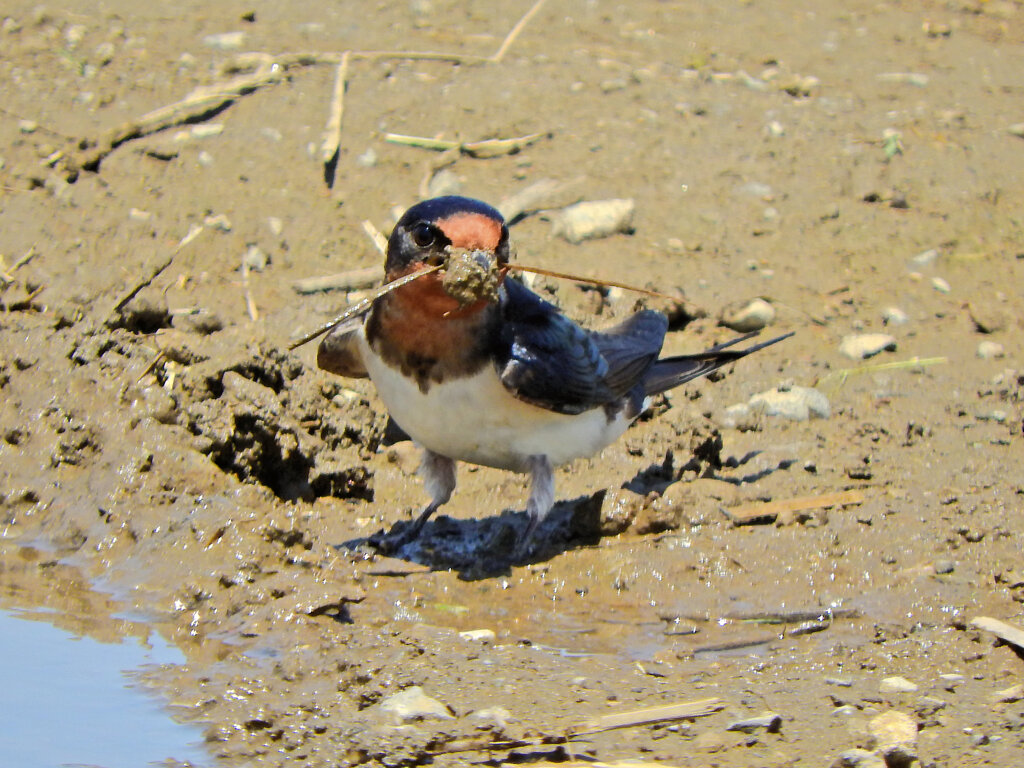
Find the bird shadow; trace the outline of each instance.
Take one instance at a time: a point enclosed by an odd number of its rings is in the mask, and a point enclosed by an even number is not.
[[[532,545],[526,553],[517,552],[519,540],[528,525],[528,515],[525,511],[505,510],[499,515],[476,519],[457,519],[444,515],[439,515],[425,523],[418,536],[409,541],[400,541],[413,520],[399,520],[387,531],[381,530],[368,537],[355,538],[341,543],[336,548],[368,554],[381,554],[436,570],[455,570],[460,579],[468,581],[484,580],[511,574],[511,568],[544,562],[568,551],[596,544],[601,537],[594,522],[599,518],[603,491],[595,494],[557,502],[533,536]],[[392,550],[392,542],[399,542]]]
[[[382,529],[368,537],[355,538],[341,543],[335,548],[370,555],[384,555],[435,570],[454,570],[462,581],[475,581],[510,575],[513,568],[544,562],[564,553],[598,544],[601,538],[602,514],[607,489],[557,502],[533,536],[531,548],[523,554],[518,551],[519,540],[529,524],[526,511],[506,509],[498,515],[481,518],[457,519],[441,514],[427,521],[416,537],[405,540],[414,519],[397,521],[388,531]],[[670,451],[663,461],[641,470],[621,487],[643,497],[651,493],[663,494],[673,483],[686,482],[683,475],[720,480],[737,486],[758,481],[778,471],[788,469],[796,460],[787,459],[745,474],[722,472],[742,468],[762,453],[756,450],[739,457],[727,457],[719,461],[708,461],[692,456],[686,464],[676,468]]]

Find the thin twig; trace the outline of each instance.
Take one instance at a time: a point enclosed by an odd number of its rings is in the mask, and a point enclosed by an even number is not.
[[[603,286],[619,288],[645,294],[654,297],[675,301],[679,300],[679,296],[672,296],[648,289],[620,282],[579,276],[538,267],[529,266],[518,264],[509,264],[509,268],[516,271],[525,272],[563,279]]]
[[[255,73],[240,75],[226,82],[200,87],[181,100],[149,112],[134,121],[123,124],[113,130],[89,152],[77,161],[86,170],[97,170],[103,159],[123,143],[155,133],[168,128],[201,118],[231,103],[239,97],[280,80],[282,73],[278,67],[272,66],[258,69]]]
[[[488,139],[470,142],[463,142],[390,133],[383,135],[386,142],[438,151],[457,150],[461,153],[476,158],[491,158],[516,153],[539,140],[551,136],[550,132],[539,132],[524,136],[504,139]]]
[[[497,63],[501,61],[507,51],[523,29],[544,4],[545,0],[538,0],[534,4],[511,30],[497,51],[490,57],[490,61]]]
[[[257,322],[259,318],[258,312],[252,295],[249,278],[249,265],[244,255],[243,255],[241,267],[241,275],[245,301],[248,314],[252,322]]]
[[[336,159],[340,148],[341,124],[344,111],[344,98],[347,82],[350,57],[350,51],[345,51],[342,55],[337,71],[329,116],[326,124],[324,137],[320,152],[322,162],[326,165],[333,163]]]
[[[150,372],[166,357],[166,353],[164,349],[159,349],[156,355],[137,377],[135,382],[138,383]]]
[[[288,349],[293,350],[330,331],[347,320],[364,313],[370,310],[374,302],[379,298],[395,289],[424,276],[440,270],[443,265],[437,265],[410,274],[386,284],[369,296],[351,307],[338,317],[289,345]]]

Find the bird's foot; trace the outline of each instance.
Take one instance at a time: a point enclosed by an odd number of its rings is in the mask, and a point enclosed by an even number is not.
[[[382,529],[368,537],[366,543],[382,555],[392,555],[417,538],[422,526],[417,526],[413,523],[400,523],[393,526],[390,531],[386,532]]]

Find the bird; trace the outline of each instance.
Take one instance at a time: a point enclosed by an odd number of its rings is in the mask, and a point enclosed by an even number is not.
[[[501,214],[489,204],[468,197],[444,196],[417,202],[400,217],[388,238],[385,260],[385,284],[426,270],[435,270],[374,299],[368,311],[339,324],[324,337],[317,350],[317,367],[343,377],[370,378],[394,422],[422,449],[420,472],[430,499],[410,526],[390,536],[389,552],[416,538],[434,512],[449,501],[455,488],[457,461],[530,475],[526,526],[516,545],[516,555],[530,554],[535,534],[556,501],[554,468],[597,453],[618,439],[658,395],[789,337],[790,333],[739,350],[733,347],[757,334],[747,334],[699,353],[658,358],[669,326],[664,313],[642,309],[612,328],[600,331],[584,329],[509,273],[509,230]],[[498,275],[498,286],[491,294],[457,298],[450,293],[440,269],[456,252]]]

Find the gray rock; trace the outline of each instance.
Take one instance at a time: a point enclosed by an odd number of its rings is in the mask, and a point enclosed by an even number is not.
[[[941,575],[952,573],[955,571],[955,562],[951,560],[936,560],[933,565],[934,573]]]
[[[798,421],[805,421],[812,417],[827,419],[830,415],[830,407],[827,397],[816,389],[805,387],[794,386],[785,390],[777,388],[756,394],[749,400],[748,404],[752,411],[761,412],[769,416],[778,416]]]
[[[895,351],[897,347],[896,339],[892,335],[877,333],[869,334],[856,334],[843,337],[839,350],[844,356],[857,360],[871,357],[883,351]]]
[[[835,761],[831,764],[831,768],[886,768],[886,764],[884,760],[873,752],[858,748],[848,750],[841,753]]]
[[[723,309],[719,320],[719,324],[738,332],[745,333],[760,330],[769,325],[774,321],[776,314],[774,307],[768,302],[760,298],[756,298],[748,302],[730,305]]]
[[[437,700],[426,695],[420,686],[412,686],[381,701],[379,706],[381,710],[392,714],[401,721],[421,720],[430,718],[435,719],[453,719],[453,715],[447,706]]]
[[[780,730],[782,721],[781,716],[773,712],[765,712],[760,715],[735,721],[726,726],[728,731],[738,731],[750,734],[762,729],[772,733],[776,733]]]

